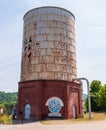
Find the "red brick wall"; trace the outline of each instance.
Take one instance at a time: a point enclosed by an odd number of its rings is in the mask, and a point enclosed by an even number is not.
[[[48,107],[45,105],[47,100],[51,97],[55,97],[54,96],[58,97],[63,101],[64,105],[61,110],[60,112],[64,118],[71,118],[73,117],[72,108],[73,103],[76,107],[77,111],[77,117],[80,117],[81,115],[81,111],[82,105],[81,100],[81,88],[79,84],[71,82],[65,81],[54,81],[40,80],[42,81],[37,81],[21,82],[19,83],[18,100],[18,104],[17,113],[19,113],[19,111],[23,111],[25,106],[25,104],[29,103],[31,106],[31,118],[36,119],[46,118],[49,112]],[[18,115],[19,117],[19,114]]]

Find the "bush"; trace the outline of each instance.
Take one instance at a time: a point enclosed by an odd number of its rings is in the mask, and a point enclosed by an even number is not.
[[[4,114],[0,115],[0,124],[12,124],[12,116],[10,115],[9,115]]]

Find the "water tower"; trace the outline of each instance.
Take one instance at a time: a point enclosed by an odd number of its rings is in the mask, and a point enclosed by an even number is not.
[[[43,118],[52,117],[75,118],[81,116],[82,106],[82,93],[80,84],[72,82],[72,79],[77,77],[76,61],[76,57],[75,34],[75,18],[73,14],[69,11],[65,9],[58,7],[53,7],[49,6],[47,7],[41,7],[33,9],[27,12],[24,16],[23,21],[24,19],[23,38],[22,51],[21,72],[21,76],[19,84],[18,97],[18,116],[23,113],[24,119],[34,119],[38,120]]]

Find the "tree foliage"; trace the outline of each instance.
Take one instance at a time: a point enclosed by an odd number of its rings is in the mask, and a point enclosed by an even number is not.
[[[95,80],[93,80],[90,85],[90,94],[94,96],[97,96],[99,91],[100,90],[102,86],[101,81]]]
[[[106,110],[106,85],[102,86],[99,92],[98,97],[99,97],[98,100],[98,106],[102,108],[100,109],[102,109]]]
[[[0,107],[3,107],[4,108],[4,112],[7,114],[11,113],[12,109],[16,106],[17,102],[17,92],[11,93],[7,93],[0,91]]]
[[[102,81],[97,80],[93,80],[90,84],[90,89],[91,103],[91,107],[92,111],[101,111],[106,110],[106,85],[102,85],[101,82]],[[85,106],[88,111],[88,99],[86,99],[85,102]]]

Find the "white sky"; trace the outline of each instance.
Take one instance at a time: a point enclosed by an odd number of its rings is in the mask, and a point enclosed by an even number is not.
[[[70,11],[75,15],[76,19],[76,37],[77,59],[77,70],[78,76],[79,78],[83,77],[87,78],[90,82],[93,80],[100,80],[104,85],[106,82],[106,58],[105,60],[106,52],[106,0],[0,0],[0,82],[0,91],[12,92],[17,91],[18,91],[18,82],[20,79],[20,73],[21,57],[21,53],[23,26],[23,17],[26,12],[33,8],[35,8],[41,6],[56,6],[64,8]],[[84,87],[84,91],[86,94],[86,87]]]

